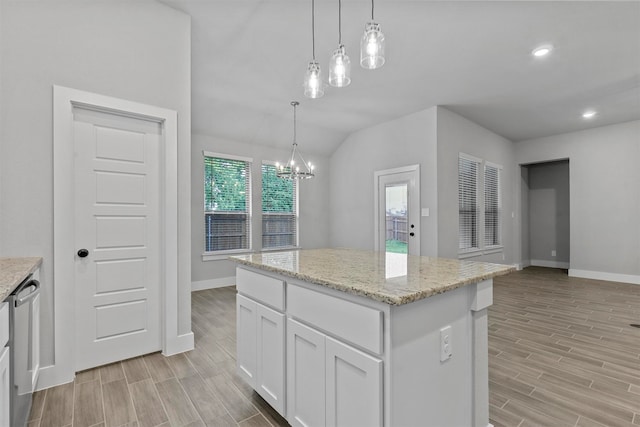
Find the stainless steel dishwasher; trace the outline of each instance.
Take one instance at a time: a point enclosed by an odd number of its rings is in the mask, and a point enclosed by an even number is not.
[[[22,427],[26,425],[31,407],[32,395],[36,385],[39,367],[39,304],[40,282],[33,276],[28,276],[15,290],[8,299],[9,305],[9,322],[10,374],[11,394],[10,401],[11,427]]]

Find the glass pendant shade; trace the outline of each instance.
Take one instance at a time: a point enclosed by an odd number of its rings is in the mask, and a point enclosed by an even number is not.
[[[330,61],[329,76],[329,85],[336,87],[344,87],[349,85],[351,81],[350,76],[350,71],[351,67],[350,60],[346,53],[344,45],[340,45],[333,53]]]
[[[312,59],[309,63],[306,73],[304,83],[304,95],[309,98],[321,98],[324,94],[324,85],[322,79],[322,75],[320,66],[318,62]]]
[[[385,36],[381,31],[380,26],[378,23],[371,21],[366,24],[365,31],[361,40],[361,46],[360,63],[363,68],[368,69],[376,69],[382,67],[385,62]]]

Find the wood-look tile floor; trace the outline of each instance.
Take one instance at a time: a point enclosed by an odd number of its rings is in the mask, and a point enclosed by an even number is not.
[[[630,323],[640,323],[640,286],[572,278],[560,269],[529,268],[494,280],[494,304],[489,311],[490,415],[494,427],[608,427],[640,425],[640,329],[629,327]],[[157,353],[78,373],[74,382],[35,393],[29,427],[65,427],[238,426],[249,427],[289,425],[235,374],[235,287],[192,292],[192,326],[196,340],[196,350],[167,358]]]
[[[489,310],[490,418],[495,427],[521,427],[530,426],[561,427],[568,426],[595,427],[640,426],[640,330],[629,325],[640,323],[640,286],[568,277],[565,270],[531,267],[494,280],[494,303]]]
[[[156,353],[77,373],[74,382],[35,393],[28,427],[176,427],[180,426],[197,427],[237,426],[245,427],[288,426],[285,420],[235,374],[235,322],[235,287],[192,292],[192,327],[196,340],[195,350],[168,357]]]

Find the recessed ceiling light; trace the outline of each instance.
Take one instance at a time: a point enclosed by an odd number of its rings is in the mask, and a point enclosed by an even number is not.
[[[596,116],[596,111],[590,110],[583,112],[582,117],[585,119],[590,119]]]
[[[547,55],[551,52],[553,48],[549,45],[544,45],[546,46],[540,46],[536,48],[532,51],[532,55],[536,57],[543,57]]]

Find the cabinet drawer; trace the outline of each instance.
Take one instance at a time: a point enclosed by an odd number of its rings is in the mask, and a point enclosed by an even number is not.
[[[382,330],[383,315],[382,311],[368,307],[298,286],[289,284],[287,291],[287,311],[291,316],[313,325],[329,333],[377,354],[381,354],[383,345]]]
[[[6,302],[2,302],[0,305],[0,350],[5,346],[8,341],[9,337],[9,318],[8,314],[9,310],[9,304]]]
[[[236,284],[238,292],[279,310],[284,312],[284,282],[280,280],[237,267],[236,272]]]

